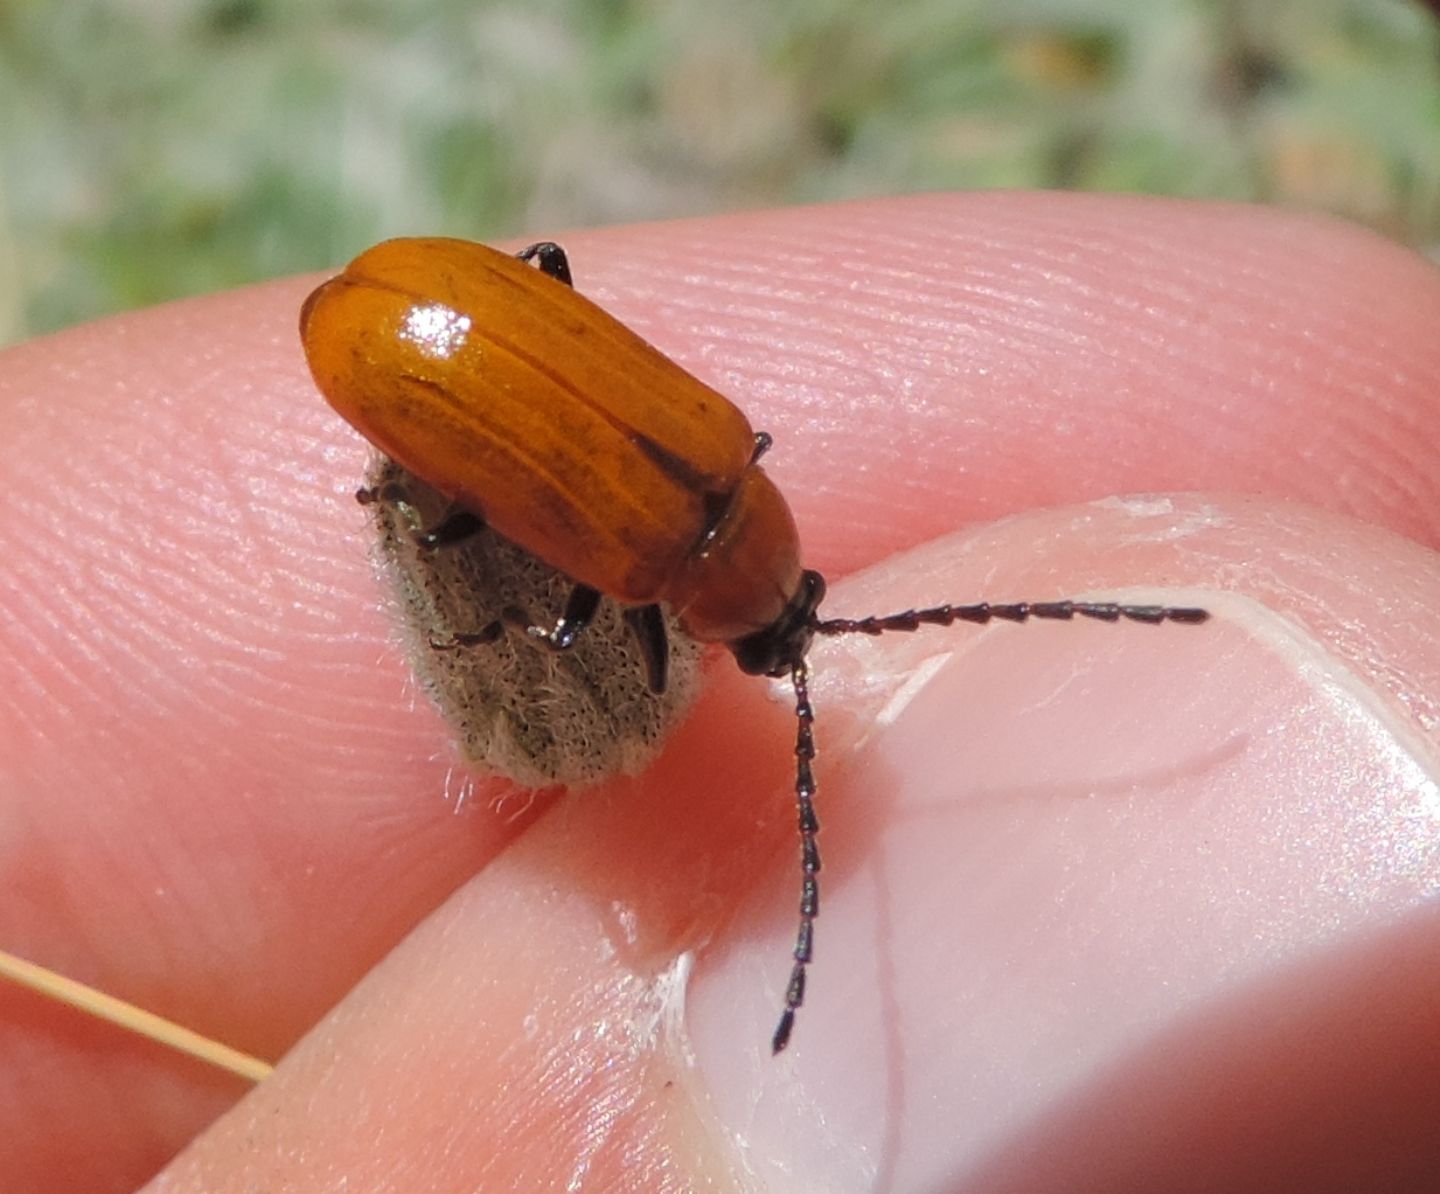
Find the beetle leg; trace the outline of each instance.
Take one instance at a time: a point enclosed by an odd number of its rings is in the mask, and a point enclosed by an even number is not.
[[[552,628],[548,628],[535,624],[523,610],[512,608],[505,610],[502,616],[506,622],[521,629],[530,641],[558,651],[570,648],[593,619],[602,596],[597,589],[577,583],[572,590],[563,612]]]
[[[625,608],[622,615],[633,634],[639,647],[646,670],[648,687],[652,693],[659,695],[667,690],[669,647],[667,628],[659,604],[653,604]]]
[[[754,466],[773,444],[773,438],[767,431],[755,432],[753,450],[749,463]]]
[[[473,632],[459,632],[444,640],[430,639],[430,645],[436,650],[446,650],[494,643],[503,636],[507,628],[518,630],[529,643],[559,651],[570,649],[592,621],[602,596],[592,587],[576,584],[572,590],[562,614],[553,627],[548,628],[535,623],[525,611],[517,607],[505,608],[500,618]],[[654,674],[647,657],[647,669],[653,679]],[[661,671],[662,684],[664,667],[662,662]]]
[[[495,620],[476,632],[455,632],[446,641],[432,638],[428,641],[433,650],[449,650],[489,644],[498,641],[505,633],[504,623]]]
[[[365,506],[372,505],[382,505],[392,508],[403,522],[412,537],[416,537],[423,533],[420,514],[412,503],[404,486],[392,480],[384,485],[367,487],[357,490],[355,496],[358,503]]]
[[[470,538],[484,529],[486,524],[483,518],[466,508],[455,506],[449,509],[436,524],[427,529],[413,527],[411,533],[416,544],[422,548],[432,550],[454,545]]]
[[[394,481],[380,486],[369,486],[358,489],[354,495],[360,505],[367,505],[383,503],[399,506],[408,506],[407,495],[403,487]]]
[[[484,518],[471,509],[453,504],[432,527],[427,528],[423,526],[418,512],[410,501],[404,487],[392,481],[384,486],[362,488],[356,492],[356,500],[363,505],[382,503],[392,506],[399,514],[415,543],[422,548],[432,550],[460,543],[483,530],[486,525]]]
[[[567,255],[562,247],[553,242],[536,242],[515,255],[521,260],[528,262],[534,261],[542,273],[563,283],[568,286],[574,286]]]

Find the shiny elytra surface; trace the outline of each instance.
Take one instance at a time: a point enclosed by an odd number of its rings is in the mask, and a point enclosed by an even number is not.
[[[496,531],[566,574],[626,603],[657,600],[739,482],[751,460],[755,436],[745,416],[722,396],[680,368],[581,294],[506,253],[466,241],[432,238],[387,241],[366,252],[310,296],[301,315],[301,333],[312,372],[329,403],[377,447],[447,496],[479,511]]]

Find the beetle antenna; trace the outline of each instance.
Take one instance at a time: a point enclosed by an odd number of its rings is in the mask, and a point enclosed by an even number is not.
[[[802,879],[798,930],[793,955],[794,963],[786,990],[784,1009],[772,1039],[772,1054],[778,1054],[787,1047],[793,1028],[796,1012],[803,1003],[807,968],[812,958],[814,922],[819,910],[819,874],[821,862],[817,841],[819,826],[813,803],[816,788],[812,767],[815,751],[813,736],[814,711],[808,696],[808,668],[803,658],[791,666],[790,673],[796,700],[795,708],[797,723],[795,746],[796,772],[795,790],[801,848]]]
[[[1204,608],[1065,600],[1041,602],[950,604],[858,619],[818,619],[811,614],[801,623],[809,633],[833,636],[852,634],[878,635],[892,631],[914,631],[925,625],[949,626],[958,621],[981,624],[996,620],[1024,623],[1032,618],[1069,621],[1079,617],[1114,623],[1124,619],[1152,625],[1167,622],[1198,625],[1211,616]],[[821,863],[817,840],[819,825],[814,806],[815,784],[812,765],[815,755],[813,732],[814,712],[808,694],[808,669],[800,647],[800,658],[789,667],[796,702],[795,791],[801,849],[802,879],[798,929],[784,1009],[772,1038],[772,1052],[778,1054],[786,1048],[792,1035],[796,1014],[803,1003],[807,971],[812,958],[814,923],[819,911],[819,874]]]
[[[1068,621],[1078,616],[1112,623],[1124,619],[1155,625],[1167,621],[1189,624],[1201,623],[1209,619],[1209,611],[1198,608],[1061,600],[1048,602],[982,603],[963,605],[941,605],[919,610],[908,610],[886,616],[873,616],[860,619],[817,619],[813,624],[814,633],[830,636],[853,634],[877,635],[890,631],[914,631],[925,625],[948,626],[958,621],[982,624],[995,620],[1023,623],[1031,618]]]

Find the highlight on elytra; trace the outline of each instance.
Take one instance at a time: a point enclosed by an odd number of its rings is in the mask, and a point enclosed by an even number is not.
[[[802,564],[796,526],[785,500],[759,463],[772,444],[735,406],[573,289],[567,254],[555,243],[537,242],[515,256],[461,239],[421,238],[389,240],[363,253],[306,299],[300,315],[301,338],[314,379],[328,402],[383,454],[449,502],[437,521],[411,530],[417,546],[435,552],[487,530],[568,577],[568,594],[558,615],[518,607],[434,647],[482,649],[512,635],[544,651],[570,652],[606,600],[618,604],[642,660],[649,691],[665,691],[670,644],[667,615],[694,641],[724,644],[745,673],[790,679],[795,695],[795,784],[801,875],[798,931],[772,1052],[786,1048],[804,997],[819,901],[814,729],[807,658],[814,637],[916,630],[923,626],[1039,619],[1201,623],[1209,616],[1205,609],[1071,600],[944,605],[856,619],[820,617],[826,582]],[[362,501],[406,504],[407,494],[394,486],[361,490]]]

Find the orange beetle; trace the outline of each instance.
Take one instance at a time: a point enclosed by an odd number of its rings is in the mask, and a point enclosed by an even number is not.
[[[774,1053],[786,1048],[803,997],[818,902],[813,726],[806,658],[813,636],[916,630],[920,625],[1037,618],[1201,622],[1209,615],[1202,609],[1066,601],[942,606],[856,620],[818,618],[824,578],[801,567],[797,529],[786,502],[757,462],[770,444],[729,401],[675,364],[572,288],[566,254],[553,242],[536,243],[514,257],[479,244],[452,239],[394,239],[370,249],[308,296],[300,315],[301,336],[312,374],[330,404],[378,448],[456,504],[438,526],[416,533],[423,545],[437,548],[486,525],[576,582],[564,610],[549,628],[514,610],[505,620],[541,646],[564,651],[585,630],[603,596],[622,603],[647,661],[651,689],[664,690],[667,643],[659,606],[664,601],[695,640],[725,643],[746,673],[790,677],[797,697],[796,784],[802,870],[800,922],[781,1018],[771,1041]],[[507,628],[498,622],[456,639],[466,645],[494,641]]]

